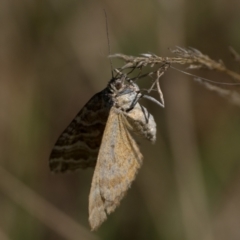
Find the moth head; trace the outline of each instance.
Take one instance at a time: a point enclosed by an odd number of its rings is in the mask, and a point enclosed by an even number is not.
[[[139,88],[137,84],[135,83],[129,78],[124,74],[120,75],[122,76],[116,77],[111,79],[108,85],[111,93],[113,102],[115,107],[127,111],[135,105],[139,98],[140,89]]]

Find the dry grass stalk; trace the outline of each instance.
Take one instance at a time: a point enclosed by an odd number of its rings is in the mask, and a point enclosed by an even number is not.
[[[176,64],[187,65],[189,69],[195,69],[206,68],[210,70],[214,70],[226,73],[228,75],[234,79],[240,81],[240,74],[237,73],[228,69],[221,60],[217,61],[213,60],[209,56],[205,55],[198,50],[193,48],[184,49],[184,48],[177,47],[177,48],[170,51],[178,57],[161,57],[154,54],[142,54],[139,56],[130,56],[122,54],[115,54],[108,56],[111,58],[117,58],[121,59],[125,61],[125,65],[124,65],[119,69],[123,70],[129,68],[142,68],[148,66],[153,67],[157,65],[169,65]],[[234,55],[236,60],[239,59],[239,56],[234,49]],[[233,54],[233,49],[232,52]]]
[[[225,98],[233,104],[240,106],[240,94],[237,92],[232,90],[226,89],[224,89],[218,86],[216,86],[208,82],[203,82],[201,78],[195,78],[196,81],[202,84],[208,89],[217,93],[221,96]]]
[[[161,103],[164,107],[164,100],[162,92],[160,86],[160,77],[170,68],[168,67],[176,69],[170,65],[175,64],[186,65],[188,69],[205,69],[218,71],[226,74],[231,77],[231,78],[240,82],[240,74],[228,69],[221,60],[217,61],[214,60],[200,52],[199,50],[192,48],[185,49],[180,47],[176,47],[176,48],[170,51],[177,56],[173,57],[161,57],[151,53],[143,54],[139,56],[130,56],[122,54],[115,54],[108,56],[111,58],[118,58],[124,61],[126,63],[121,67],[116,70],[119,71],[123,71],[127,69],[132,69],[131,72],[136,69],[140,69],[141,71],[146,67],[157,68],[157,70],[150,71],[150,73],[134,78],[134,80],[144,77],[149,76],[154,79],[152,85],[146,92],[149,93],[154,90],[158,91]],[[223,85],[230,85],[235,86],[240,85],[240,83],[227,83],[215,82],[204,78],[198,77],[192,74],[179,70],[179,71],[194,77],[194,79],[201,83],[208,89],[214,91],[218,93],[222,96],[226,98],[231,102],[240,106],[240,95],[235,91],[223,89]],[[240,61],[240,55],[232,48],[230,48],[231,53],[236,61]],[[222,84],[222,86],[216,86],[213,84]]]
[[[235,61],[240,62],[240,56],[236,51],[234,48],[230,47],[229,46],[229,50],[232,55],[233,56]]]

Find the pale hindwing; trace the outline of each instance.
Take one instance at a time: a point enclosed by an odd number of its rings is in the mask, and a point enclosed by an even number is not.
[[[50,156],[50,169],[55,172],[62,172],[75,170],[79,168],[93,167],[95,166],[102,137],[105,127],[109,113],[110,107],[105,94],[106,88],[104,90],[94,95],[84,107],[80,111],[70,124],[64,131],[60,136],[55,145]]]
[[[107,215],[114,211],[130,186],[135,177],[137,172],[141,165],[143,157],[135,141],[130,134],[127,127],[126,118],[123,113],[112,106],[103,136],[91,187],[89,199],[89,220],[92,230],[96,230],[107,217]]]
[[[156,138],[156,131],[157,133],[156,125],[155,121],[153,117],[148,111],[147,109],[138,103],[137,103],[132,110],[126,113],[124,113],[126,117],[128,123],[127,125],[130,130],[136,134],[147,139],[153,143],[155,142]]]

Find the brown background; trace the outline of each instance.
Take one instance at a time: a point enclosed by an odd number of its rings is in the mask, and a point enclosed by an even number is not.
[[[166,73],[161,82],[167,108],[162,109],[149,102],[142,102],[155,117],[158,127],[157,141],[154,146],[143,140],[140,146],[145,157],[143,166],[130,190],[118,209],[109,218],[96,233],[90,234],[88,223],[88,198],[93,170],[81,170],[74,174],[58,175],[51,174],[48,167],[48,157],[54,143],[60,133],[93,94],[103,89],[110,78],[105,20],[103,9],[107,12],[112,53],[120,52],[125,54],[136,55],[145,52],[152,52],[162,56],[171,56],[168,48],[178,46],[193,46],[215,59],[222,59],[229,68],[236,70],[240,68],[232,59],[228,50],[229,45],[240,51],[239,11],[240,2],[235,0],[222,1],[210,0],[153,0],[145,1],[131,0],[113,1],[53,0],[1,0],[0,5],[0,239],[18,240],[105,239],[103,240],[122,239],[207,240],[240,239],[240,109],[194,82],[191,78],[172,70]],[[227,77],[216,73],[203,71],[197,73],[214,80],[230,81]],[[114,66],[120,66],[122,62],[114,61]]]

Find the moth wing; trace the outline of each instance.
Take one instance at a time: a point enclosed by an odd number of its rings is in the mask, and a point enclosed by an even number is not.
[[[156,123],[153,117],[148,111],[147,109],[138,103],[137,103],[132,110],[126,113],[124,113],[128,123],[127,125],[131,131],[138,135],[147,139],[151,142],[154,143],[156,139],[156,134],[157,130],[156,127]]]
[[[135,141],[129,132],[127,127],[126,118],[122,112],[113,107],[112,106],[103,136],[95,170],[91,187],[89,199],[89,220],[92,230],[96,230],[107,217],[107,215],[114,211],[126,193],[132,182],[135,178],[137,172],[141,165],[143,157]]]
[[[96,165],[96,161],[102,137],[105,127],[109,113],[110,107],[106,99],[105,88],[104,90],[94,95],[80,111],[70,124],[64,131],[60,136],[55,144],[51,153],[49,163],[51,171],[55,172],[59,172],[72,171],[81,168],[93,167]]]

